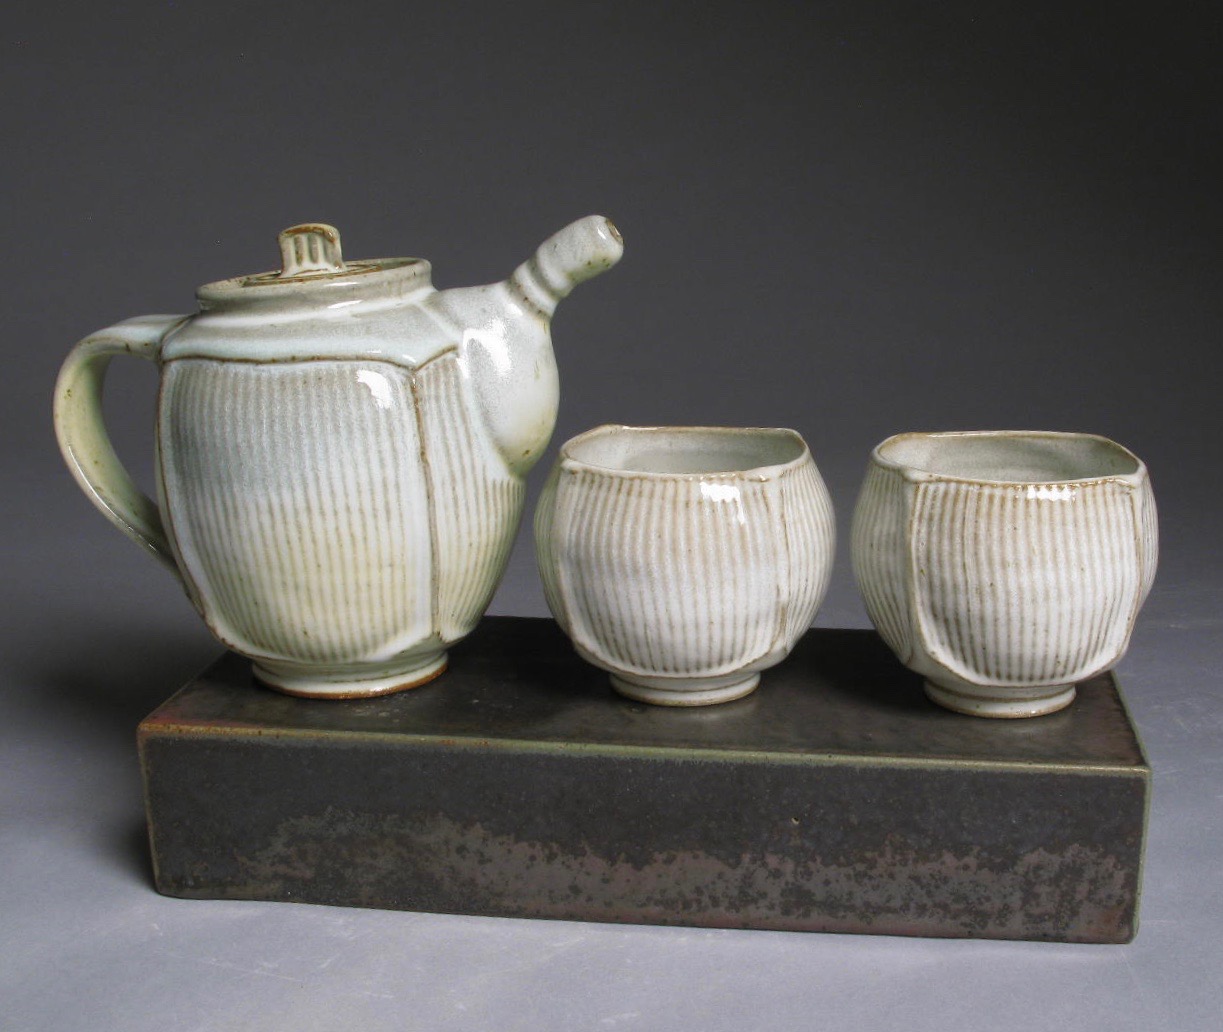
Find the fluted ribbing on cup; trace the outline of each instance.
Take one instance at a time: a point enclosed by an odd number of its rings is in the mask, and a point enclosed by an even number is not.
[[[987,686],[1046,686],[1076,682],[1114,664],[1124,652],[1134,618],[1153,578],[1157,552],[1155,509],[1148,481],[1136,487],[1117,480],[1070,483],[994,485],[951,480],[908,482],[897,473],[871,465],[855,514],[853,548],[855,570],[869,614],[886,641],[906,663],[937,680],[939,667],[965,682]]]
[[[813,462],[800,466],[778,481],[782,510],[782,523],[788,555],[785,570],[789,602],[786,608],[784,632],[786,647],[790,648],[809,627],[829,587],[835,549],[835,518],[830,495]]]
[[[159,446],[169,528],[185,578],[208,623],[224,642],[254,657],[335,669],[437,651],[472,629],[504,568],[521,508],[522,491],[485,447],[475,448],[454,357],[445,355],[417,373],[391,364],[320,361],[264,365],[185,358],[168,364],[164,375]],[[496,528],[473,535],[475,525]]]
[[[872,464],[869,468],[854,513],[851,532],[851,551],[855,576],[869,615],[886,643],[904,662],[912,654],[910,618],[906,587],[908,517],[905,479],[894,472]]]
[[[1142,571],[1140,603],[1145,600],[1153,585],[1157,569],[1159,552],[1158,535],[1158,519],[1153,490],[1148,479],[1140,490],[1133,493],[1138,510],[1138,522],[1141,529],[1141,543]]]
[[[1099,485],[995,487],[960,484],[923,484],[915,491],[914,522],[929,532],[914,539],[916,609],[920,632],[932,651],[958,676],[1008,686],[1072,683],[1114,662],[1123,649],[1140,595],[1141,558],[1130,489],[1108,482]]]
[[[830,498],[813,464],[808,462],[767,481],[729,474],[694,477],[641,476],[562,467],[554,472],[540,504],[535,528],[540,565],[549,606],[583,655],[612,672],[657,677],[712,677],[744,670],[767,657],[779,660],[809,625],[828,586],[835,535]]]
[[[570,633],[566,608],[563,602],[557,577],[558,558],[554,531],[557,501],[556,497],[561,474],[561,464],[559,460],[552,468],[541,492],[536,509],[533,527],[538,567],[547,606],[566,635]]]

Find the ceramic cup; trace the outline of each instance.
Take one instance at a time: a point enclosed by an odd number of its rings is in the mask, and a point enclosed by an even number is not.
[[[1010,432],[910,433],[889,438],[874,449],[852,523],[852,554],[855,573],[871,619],[901,662],[925,678],[925,691],[933,701],[958,712],[991,717],[1027,717],[1055,712],[1073,701],[1076,683],[1111,668],[1124,654],[1136,615],[1151,586],[1158,558],[1156,509],[1145,465],[1128,450],[1104,438],[1083,433]]]
[[[549,607],[581,656],[610,673],[614,689],[635,700],[671,706],[699,706],[741,698],[757,687],[761,671],[781,661],[808,627],[826,591],[833,560],[835,528],[831,500],[805,442],[795,431],[783,429],[601,426],[563,444],[538,507],[535,528],[539,564]]]

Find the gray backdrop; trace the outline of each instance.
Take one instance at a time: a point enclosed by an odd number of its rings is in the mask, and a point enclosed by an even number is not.
[[[5,299],[3,678],[0,712],[0,1025],[23,1029],[859,1029],[1215,1029],[1220,1007],[1220,702],[1214,668],[1222,584],[1218,540],[1221,271],[1220,18],[1217,8],[1009,4],[818,4],[324,3],[24,4],[4,17],[2,86]],[[1162,512],[1162,570],[1120,674],[1156,770],[1141,932],[1128,948],[947,941],[585,925],[160,898],[150,887],[133,732],[138,720],[218,651],[174,582],[96,514],[61,465],[49,425],[52,378],[73,340],[130,314],[190,310],[197,283],[275,266],[277,230],[308,219],[337,224],[351,258],[409,254],[431,258],[439,287],[498,279],[570,218],[597,211],[614,216],[628,242],[624,263],[567,300],[553,325],[563,384],[557,441],[600,421],[794,426],[808,438],[838,506],[843,540],[868,448],[904,428],[1088,429],[1123,441],[1150,464]],[[120,451],[147,480],[155,370],[132,361],[113,369],[107,407]],[[545,615],[528,537],[522,538],[492,612]],[[843,548],[821,625],[865,625]]]

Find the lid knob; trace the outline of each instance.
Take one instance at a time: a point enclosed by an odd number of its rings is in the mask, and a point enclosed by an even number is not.
[[[339,231],[327,224],[301,224],[289,228],[281,232],[278,239],[282,255],[282,269],[276,278],[283,279],[327,273],[343,272],[346,267],[342,257]]]

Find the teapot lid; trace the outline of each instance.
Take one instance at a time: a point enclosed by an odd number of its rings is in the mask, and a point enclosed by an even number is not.
[[[387,294],[399,296],[430,284],[430,263],[419,258],[389,258],[347,262],[343,259],[339,232],[335,227],[320,223],[307,223],[290,227],[281,232],[278,237],[282,261],[281,269],[213,282],[198,288],[197,296],[205,310],[263,302],[282,304],[288,302],[333,303],[339,295],[358,295],[363,298]]]

